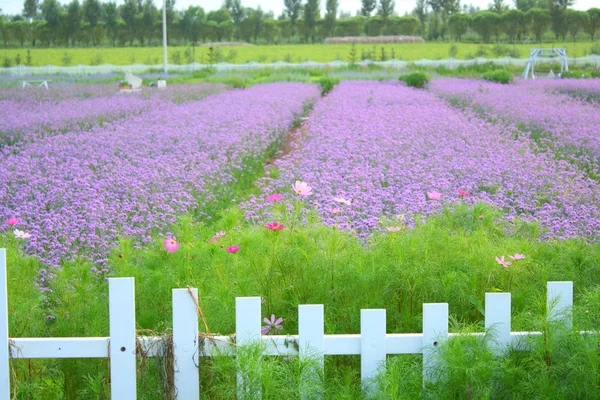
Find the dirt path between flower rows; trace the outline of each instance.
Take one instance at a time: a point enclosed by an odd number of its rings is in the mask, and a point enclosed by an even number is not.
[[[300,124],[294,127],[286,133],[280,148],[272,158],[268,159],[265,163],[265,168],[271,165],[278,159],[284,158],[287,156],[293,151],[302,146],[302,143],[308,139],[308,121],[312,112],[310,112],[302,118]]]

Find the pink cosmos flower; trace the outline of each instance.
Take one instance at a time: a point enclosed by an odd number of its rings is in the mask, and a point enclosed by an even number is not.
[[[495,258],[496,262],[506,268],[509,268],[507,267],[513,263],[509,261],[505,261],[505,259],[504,255],[500,257],[502,258],[497,257]]]
[[[164,239],[164,248],[165,248],[167,252],[172,253],[178,250],[178,244],[175,238]]]
[[[238,246],[230,246],[225,250],[229,253],[237,253],[240,249],[240,247]]]
[[[346,205],[351,205],[351,200],[348,200],[344,198],[340,197],[335,197],[332,199],[336,202]]]
[[[458,190],[458,193],[459,195],[464,197],[470,195],[470,192],[462,190]]]
[[[480,215],[479,218],[481,220],[482,220],[486,217],[484,215]]]
[[[343,211],[339,208],[333,208],[328,211],[334,214],[340,213]]]
[[[214,235],[215,236],[213,237],[218,239],[226,235],[226,232],[224,231],[220,231],[218,232]]]
[[[268,224],[264,227],[267,229],[274,231],[279,231],[283,230],[285,225],[281,224],[276,223],[278,222],[274,222],[269,224]]]
[[[269,202],[276,202],[281,200],[283,196],[284,195],[276,193],[274,194],[267,196],[266,200]]]
[[[390,232],[397,232],[403,230],[403,227],[395,226],[389,226],[385,228]]]
[[[310,186],[305,182],[300,181],[296,181],[296,182],[292,187],[295,192],[299,195],[303,197],[308,196],[312,193],[312,187]]]
[[[18,219],[14,217],[13,217],[6,219],[6,223],[11,226],[18,224]]]
[[[273,315],[272,313],[270,321],[268,318],[264,318],[264,323],[265,321],[266,325],[261,327],[261,332],[264,336],[265,335],[270,333],[272,329],[283,330],[283,326],[281,324],[284,320],[280,317],[276,321],[274,313]]]
[[[525,259],[525,255],[524,254],[520,254],[518,253],[513,256],[510,256],[508,257],[514,260],[520,260]]]
[[[430,200],[440,200],[441,198],[441,193],[437,192],[427,192],[427,195]]]

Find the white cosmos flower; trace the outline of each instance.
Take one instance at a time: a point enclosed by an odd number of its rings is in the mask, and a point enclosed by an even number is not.
[[[16,228],[13,232],[16,238],[21,239],[27,239],[31,237],[31,234],[17,229]]]
[[[347,205],[351,205],[351,200],[348,200],[342,197],[334,197],[334,199],[333,200],[339,203]]]

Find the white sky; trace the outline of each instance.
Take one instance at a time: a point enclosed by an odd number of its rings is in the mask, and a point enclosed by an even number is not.
[[[273,10],[276,16],[282,13],[284,0],[241,0],[244,6],[254,8],[260,4],[264,11]],[[208,11],[220,8],[223,2],[222,0],[176,0],[176,8],[181,9],[186,8],[190,5],[199,5]],[[6,14],[15,14],[22,12],[23,0],[0,0],[0,9]],[[361,6],[361,0],[339,0],[340,10],[349,11],[354,15]],[[412,10],[415,4],[415,0],[396,0],[396,12],[401,15]],[[574,7],[576,9],[586,10],[593,7],[600,7],[600,0],[576,0]],[[467,4],[471,3],[485,9],[492,0],[462,0],[460,4]],[[325,0],[320,0],[322,13],[324,15]],[[71,0],[59,0],[60,3],[67,3]],[[512,0],[505,0],[505,3],[512,5]],[[162,0],[154,0],[155,4],[159,5]],[[116,0],[117,4],[123,3],[123,0]]]

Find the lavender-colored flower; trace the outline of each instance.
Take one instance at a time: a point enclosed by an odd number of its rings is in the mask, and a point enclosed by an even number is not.
[[[272,314],[270,319],[269,319],[265,317],[264,319],[265,325],[261,327],[261,333],[264,335],[270,334],[274,332],[276,331],[274,330],[283,330],[283,326],[281,324],[284,320],[284,319],[280,317],[281,318],[275,319],[275,314]]]

